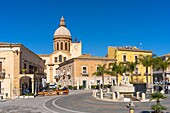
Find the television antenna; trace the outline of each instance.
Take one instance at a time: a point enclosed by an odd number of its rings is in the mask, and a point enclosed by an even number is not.
[[[142,51],[142,43],[140,43],[140,48]]]

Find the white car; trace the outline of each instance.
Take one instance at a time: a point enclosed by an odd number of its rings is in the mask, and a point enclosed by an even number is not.
[[[55,89],[57,86],[58,85],[50,84],[49,87],[51,89]]]

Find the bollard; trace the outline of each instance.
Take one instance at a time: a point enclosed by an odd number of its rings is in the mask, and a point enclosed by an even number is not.
[[[94,96],[96,99],[97,91],[97,90],[94,90]]]
[[[103,99],[103,92],[101,88],[100,91],[100,98]]]
[[[145,100],[145,93],[142,93],[142,100]]]
[[[136,92],[136,98],[139,99],[140,98],[140,94],[139,96],[140,92]]]
[[[110,88],[107,88],[107,93],[111,92],[110,91]]]
[[[112,92],[112,100],[115,100],[115,92]]]

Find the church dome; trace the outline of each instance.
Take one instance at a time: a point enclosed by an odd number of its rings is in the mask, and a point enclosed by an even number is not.
[[[62,17],[60,20],[60,24],[58,29],[55,31],[54,36],[59,37],[64,37],[62,36],[66,37],[69,36],[67,37],[71,38],[71,33],[70,32],[66,27],[64,18]]]

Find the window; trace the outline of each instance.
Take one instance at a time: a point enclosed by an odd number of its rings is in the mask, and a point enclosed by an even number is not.
[[[58,62],[58,58],[56,57],[54,58],[55,62]]]
[[[64,61],[66,61],[66,57],[64,57]]]
[[[100,85],[100,80],[97,80],[97,85]]]
[[[24,65],[24,69],[27,69],[27,66],[25,62]]]
[[[2,62],[0,62],[0,72],[2,72]]]
[[[127,58],[126,60],[126,55],[123,55],[123,62],[126,62]]]
[[[65,42],[65,50],[67,50],[67,42]]]
[[[59,50],[59,43],[57,41],[57,50]]]
[[[46,62],[46,60],[42,60],[44,61],[45,64]]]
[[[138,74],[138,67],[136,67],[135,70],[135,74]]]
[[[138,57],[136,55],[135,57],[135,63],[139,62],[138,61]]]
[[[99,66],[96,66],[96,71],[99,71]]]
[[[82,67],[82,74],[87,74],[87,67]]]
[[[62,62],[62,55],[59,55],[59,62]]]
[[[63,42],[61,42],[61,50],[63,50]]]

